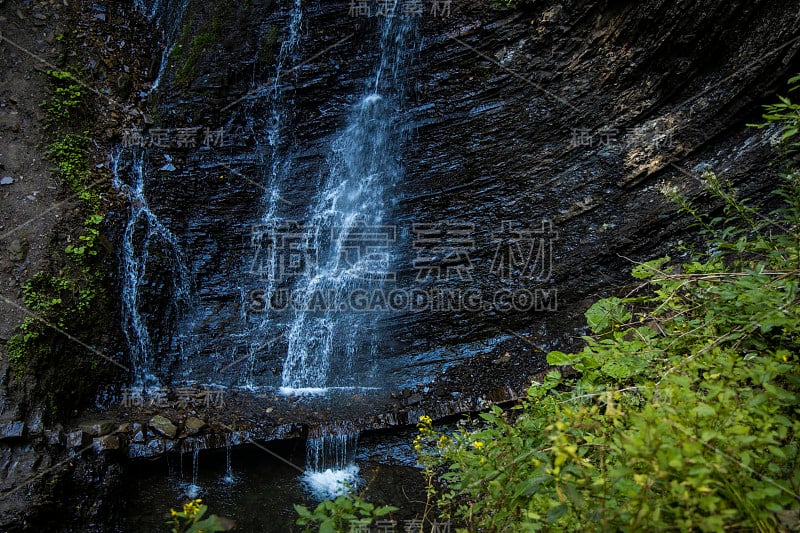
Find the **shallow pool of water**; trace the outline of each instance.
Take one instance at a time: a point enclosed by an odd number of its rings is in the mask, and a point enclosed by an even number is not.
[[[296,517],[293,504],[301,504],[313,508],[320,498],[311,492],[305,475],[306,443],[300,439],[264,446],[246,445],[232,448],[228,457],[225,449],[201,451],[196,458],[191,453],[175,454],[153,461],[138,461],[131,468],[131,481],[126,494],[128,531],[169,531],[165,524],[171,508],[179,509],[190,497],[201,498],[209,507],[209,512],[230,518],[237,522],[237,532],[273,532],[300,531],[294,524]],[[415,466],[406,435],[368,435],[361,438],[355,466],[348,472],[358,492],[376,505],[391,504],[401,509],[391,517],[398,522],[397,530],[402,531],[404,521],[421,516],[425,498],[423,477]]]

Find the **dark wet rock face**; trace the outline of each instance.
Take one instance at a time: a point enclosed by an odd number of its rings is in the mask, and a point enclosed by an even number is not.
[[[390,287],[429,298],[426,309],[380,314],[372,353],[356,353],[349,367],[338,369],[340,383],[397,388],[426,382],[483,352],[524,354],[523,375],[541,367],[541,353],[570,332],[590,296],[626,280],[631,261],[666,253],[685,233],[687,225],[657,191],[657,184],[672,181],[693,196],[700,192],[700,169],[708,166],[741,184],[747,193],[756,194],[772,186],[763,176],[772,151],[764,134],[745,129],[744,123],[758,118],[759,106],[797,68],[796,11],[772,2],[543,2],[519,11],[498,10],[483,2],[453,4],[450,16],[420,16],[412,41],[413,56],[403,77],[406,95],[397,116],[411,131],[402,153],[403,174],[386,193],[389,221],[398,231],[391,248],[397,281]],[[194,274],[194,300],[176,311],[172,289],[177,268],[167,255],[152,254],[142,311],[158,358],[154,371],[163,382],[186,379],[232,385],[279,386],[287,349],[285,316],[274,315],[274,327],[259,331],[261,345],[255,344],[250,328],[264,316],[246,316],[250,293],[265,283],[247,272],[258,251],[252,247],[253,226],[261,220],[273,162],[266,133],[274,116],[269,98],[279,43],[288,38],[289,5],[271,4],[224,14],[237,23],[200,58],[189,77],[178,61],[162,80],[159,104],[162,128],[225,129],[221,145],[168,149],[174,171],[158,171],[166,159],[152,149],[147,191],[152,209],[179,239]],[[301,36],[290,65],[299,65],[280,80],[285,125],[280,137],[280,160],[292,165],[281,192],[283,219],[303,221],[327,166],[331,146],[376,62],[377,19],[351,16],[346,1],[304,6]],[[511,265],[514,252],[507,244],[533,236],[548,262]],[[482,392],[506,385],[492,371],[466,371],[468,382],[453,381],[454,391],[477,381]],[[210,31],[206,13],[189,9],[187,19],[195,34]],[[419,243],[425,238],[452,243],[443,249]]]

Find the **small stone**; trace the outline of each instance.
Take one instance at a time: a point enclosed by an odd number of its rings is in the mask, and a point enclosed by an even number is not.
[[[25,429],[24,421],[11,421],[0,423],[0,440],[19,439],[23,438]]]
[[[408,397],[405,401],[405,405],[413,405],[419,403],[423,400],[423,396],[419,394],[412,394],[412,395]]]
[[[93,440],[93,445],[96,452],[113,451],[121,449],[121,441],[117,435],[106,435],[104,436],[98,437]]]
[[[188,435],[192,436],[198,434],[207,425],[204,421],[196,417],[189,417],[186,421],[184,425],[185,430]]]
[[[99,437],[107,435],[111,433],[117,428],[117,424],[113,421],[109,420],[102,420],[100,421],[89,421],[80,425],[80,428],[90,436],[93,437]]]
[[[504,355],[492,361],[493,365],[504,365],[510,362],[512,358],[510,354],[509,353],[505,353]]]
[[[133,458],[139,458],[154,457],[163,454],[166,449],[165,443],[160,439],[154,439],[145,444],[134,443],[128,446],[128,457]]]
[[[148,442],[145,446],[150,456],[154,456],[162,454],[166,451],[166,445],[164,441],[160,439],[153,439]]]
[[[134,423],[132,427],[132,442],[142,444],[146,442],[146,426],[142,424],[138,423]]]
[[[85,433],[81,430],[77,430],[69,433],[66,436],[66,446],[70,448],[78,448],[84,446],[88,439]]]
[[[44,430],[44,437],[46,441],[50,445],[59,445],[63,443],[63,433],[59,430]]]
[[[15,180],[11,176],[7,176],[0,179],[0,185],[9,185],[13,184]]]
[[[175,438],[177,434],[177,427],[168,419],[160,415],[156,415],[149,421],[149,425],[158,433],[171,439]]]
[[[8,249],[9,251],[11,260],[16,262],[20,262],[24,261],[27,256],[28,248],[28,244],[26,239],[18,239],[11,242]]]

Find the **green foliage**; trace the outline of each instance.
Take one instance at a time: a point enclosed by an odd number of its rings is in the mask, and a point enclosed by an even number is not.
[[[79,243],[75,245],[69,244],[65,250],[68,255],[73,258],[76,262],[85,264],[90,258],[98,255],[97,241],[100,236],[100,231],[99,226],[104,220],[103,215],[97,214],[92,214],[86,220],[84,224],[84,234],[79,236]]]
[[[212,50],[214,46],[219,40],[219,36],[214,33],[209,32],[196,35],[191,39],[185,54],[185,60],[176,73],[176,83],[185,87],[189,85],[197,75],[198,64],[203,57]]]
[[[16,377],[21,378],[24,373],[26,362],[32,352],[35,348],[40,335],[36,321],[30,317],[26,317],[21,325],[18,326],[18,333],[11,337],[7,344],[8,361],[14,371]]]
[[[280,34],[277,26],[271,25],[261,36],[259,43],[258,67],[263,69],[273,64],[280,48],[279,41]]]
[[[46,152],[48,156],[56,166],[55,170],[62,182],[77,194],[82,196],[85,191],[90,179],[90,167],[88,155],[88,149],[91,141],[85,134],[81,135],[70,133],[49,145]]]
[[[187,88],[197,76],[200,63],[217,45],[221,40],[225,31],[225,21],[223,17],[231,14],[231,4],[219,1],[215,1],[208,6],[214,14],[210,21],[202,24],[196,34],[190,39],[191,25],[187,23],[183,25],[181,37],[171,54],[171,59],[180,64],[177,68],[175,75],[175,82],[182,87]]]
[[[781,124],[783,130],[781,140],[784,149],[789,152],[796,151],[800,146],[800,140],[798,140],[798,134],[800,131],[800,104],[794,103],[787,97],[779,96],[779,102],[764,106],[767,112],[763,116],[765,123],[750,125],[759,128],[763,128],[776,123]],[[790,92],[800,89],[800,74],[789,80]]]
[[[92,306],[104,292],[100,283],[100,279],[88,269],[71,269],[69,275],[57,276],[44,272],[38,272],[23,285],[23,302],[35,316],[28,316],[18,328],[18,332],[9,340],[8,347],[9,359],[19,378],[23,374],[27,365],[39,362],[48,353],[48,331],[51,325],[61,329],[66,329],[73,325],[92,320]]]
[[[85,96],[86,89],[81,84],[75,74],[67,70],[49,70],[47,73],[50,79],[51,91],[50,99],[40,105],[46,112],[46,127],[50,129],[57,129],[63,125],[78,120],[81,114],[86,111]]]
[[[438,504],[445,516],[463,521],[472,531],[570,531],[741,530],[765,532],[800,528],[800,360],[800,173],[788,166],[779,195],[784,205],[767,215],[738,196],[731,184],[708,172],[705,176],[708,192],[723,202],[722,216],[709,218],[671,187],[664,190],[685,211],[694,215],[710,249],[684,264],[671,266],[667,257],[636,266],[632,274],[643,284],[626,298],[605,298],[585,312],[592,333],[579,353],[551,352],[546,358],[552,366],[572,366],[580,375],[569,379],[556,369],[529,389],[526,399],[509,413],[496,408],[480,416],[485,428],[475,432],[462,427],[453,435],[440,435],[423,419],[416,444],[422,465],[439,473]],[[770,120],[791,131],[794,118],[776,115]]]
[[[196,499],[185,503],[181,512],[171,509],[170,513],[171,517],[167,523],[171,528],[171,533],[212,533],[224,531],[228,531],[234,528],[235,523],[229,519],[223,518],[216,515],[212,515],[207,518],[203,519],[208,509],[208,506],[202,504],[202,500]]]
[[[87,135],[97,114],[90,113],[92,102],[84,85],[79,81],[78,68],[68,66],[61,70],[49,70],[50,96],[41,106],[46,112],[47,156],[55,166],[54,170],[63,185],[71,190],[82,201],[83,227],[81,232],[62,254],[52,255],[50,269],[34,274],[23,286],[23,301],[30,312],[6,344],[9,360],[20,385],[28,389],[30,401],[43,403],[47,408],[46,415],[51,421],[68,414],[96,395],[98,385],[109,383],[113,375],[100,350],[91,349],[109,330],[101,326],[107,324],[113,308],[105,288],[107,277],[103,267],[107,242],[102,238],[103,200],[93,185],[99,173],[91,167],[93,140]],[[69,52],[59,62],[75,56],[75,32],[59,35],[57,39]],[[59,243],[55,251],[65,250]]]
[[[378,507],[365,501],[357,496],[338,496],[335,500],[324,500],[312,511],[304,506],[296,505],[294,507],[299,517],[295,523],[304,527],[303,531],[308,532],[317,531],[321,533],[333,533],[353,531],[360,526],[369,526],[375,520],[388,515],[399,509],[392,506],[384,506]]]
[[[64,325],[64,318],[59,311],[60,306],[70,299],[76,289],[74,280],[67,278],[53,276],[44,272],[39,272],[23,285],[23,302],[33,312],[46,319],[57,318],[60,326]]]

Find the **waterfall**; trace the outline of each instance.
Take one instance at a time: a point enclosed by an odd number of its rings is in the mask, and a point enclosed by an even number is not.
[[[308,438],[306,448],[306,472],[303,477],[304,482],[314,496],[319,499],[332,498],[346,493],[351,489],[355,488],[358,478],[358,467],[355,463],[355,458],[359,434],[351,429],[344,429],[338,428],[333,434],[321,429],[321,435]]]
[[[229,484],[234,483],[236,479],[234,476],[232,467],[231,452],[232,445],[231,445],[229,436],[227,436],[228,441],[225,446],[226,452],[226,471],[225,475],[222,479],[224,483]]]
[[[300,303],[288,326],[288,350],[282,372],[282,393],[320,393],[333,386],[362,385],[366,369],[359,368],[360,377],[354,376],[352,370],[354,357],[373,358],[376,342],[372,336],[377,320],[377,313],[351,310],[348,304],[355,290],[368,291],[379,290],[390,276],[392,261],[389,248],[395,237],[393,228],[385,225],[387,210],[387,194],[403,173],[399,161],[406,130],[401,114],[404,97],[402,74],[409,55],[407,42],[412,23],[410,17],[384,17],[380,40],[380,57],[372,78],[367,81],[363,92],[351,111],[346,126],[333,142],[327,161],[327,172],[321,173],[319,191],[307,211],[308,230],[302,248],[314,252],[317,261],[313,269],[294,283],[292,301]],[[320,298],[327,299],[322,307],[317,304]]]
[[[285,202],[282,196],[285,178],[289,173],[292,161],[291,153],[286,150],[285,133],[288,111],[284,95],[286,87],[286,77],[294,71],[295,53],[300,42],[303,17],[302,0],[294,0],[288,16],[288,31],[277,54],[274,78],[256,93],[257,98],[265,98],[268,103],[268,121],[264,137],[268,146],[258,148],[258,152],[268,157],[269,169],[262,178],[265,193],[262,199],[262,213],[252,237],[254,245],[261,246],[259,228],[279,224],[281,219],[280,209]],[[262,315],[249,329],[247,336],[249,340],[245,384],[249,388],[254,388],[253,367],[267,337],[273,326],[272,316]],[[266,291],[272,291],[278,267],[274,256],[266,265],[249,264],[249,271],[260,275],[267,284]],[[247,311],[249,295],[243,282],[241,297],[242,301],[241,312],[243,322],[248,323]]]
[[[196,487],[198,484],[199,459],[199,448],[195,447],[193,450],[192,476],[192,485]]]
[[[380,289],[391,277],[391,253],[386,252],[395,238],[392,227],[385,225],[387,192],[403,173],[399,162],[406,129],[399,116],[403,105],[402,72],[408,57],[407,38],[411,28],[410,17],[385,17],[380,40],[380,58],[373,77],[367,81],[364,91],[350,113],[346,126],[333,142],[327,163],[328,173],[321,175],[319,192],[308,210],[309,229],[304,242],[305,250],[314,250],[317,260],[316,268],[295,284],[293,297],[302,303],[289,324],[287,354],[282,374],[282,392],[289,394],[308,392],[324,392],[328,387],[347,384],[352,376],[334,375],[333,369],[348,369],[359,351],[374,350],[375,340],[369,334],[376,321],[376,314],[369,312],[348,312],[347,305],[351,291]],[[355,487],[359,478],[355,457],[359,433],[350,426],[323,431],[307,440],[305,483],[317,498],[333,498]],[[313,303],[320,294],[331,299],[320,309]],[[376,246],[383,249],[384,253],[375,253]],[[350,253],[355,245],[358,253],[354,256]]]
[[[158,27],[162,29],[162,49],[161,60],[158,72],[149,92],[157,90],[163,75],[168,65],[170,55],[177,44],[182,32],[182,24],[189,0],[134,0],[134,6],[149,19],[155,22]]]
[[[200,449],[196,446],[193,450],[192,459],[192,482],[185,489],[185,495],[192,500],[201,494],[202,490],[198,482],[199,466],[199,455]]]
[[[155,350],[151,338],[147,314],[144,308],[152,305],[144,295],[144,290],[147,286],[151,252],[160,266],[166,262],[171,268],[173,284],[171,302],[175,316],[179,317],[183,308],[189,307],[192,296],[191,280],[192,276],[182,250],[175,236],[150,208],[146,195],[145,182],[147,171],[145,162],[146,152],[133,150],[128,161],[123,151],[111,153],[111,169],[113,177],[113,186],[128,202],[127,219],[120,248],[121,297],[122,309],[122,328],[130,353],[135,386],[149,391],[160,386],[153,367],[153,354]]]

